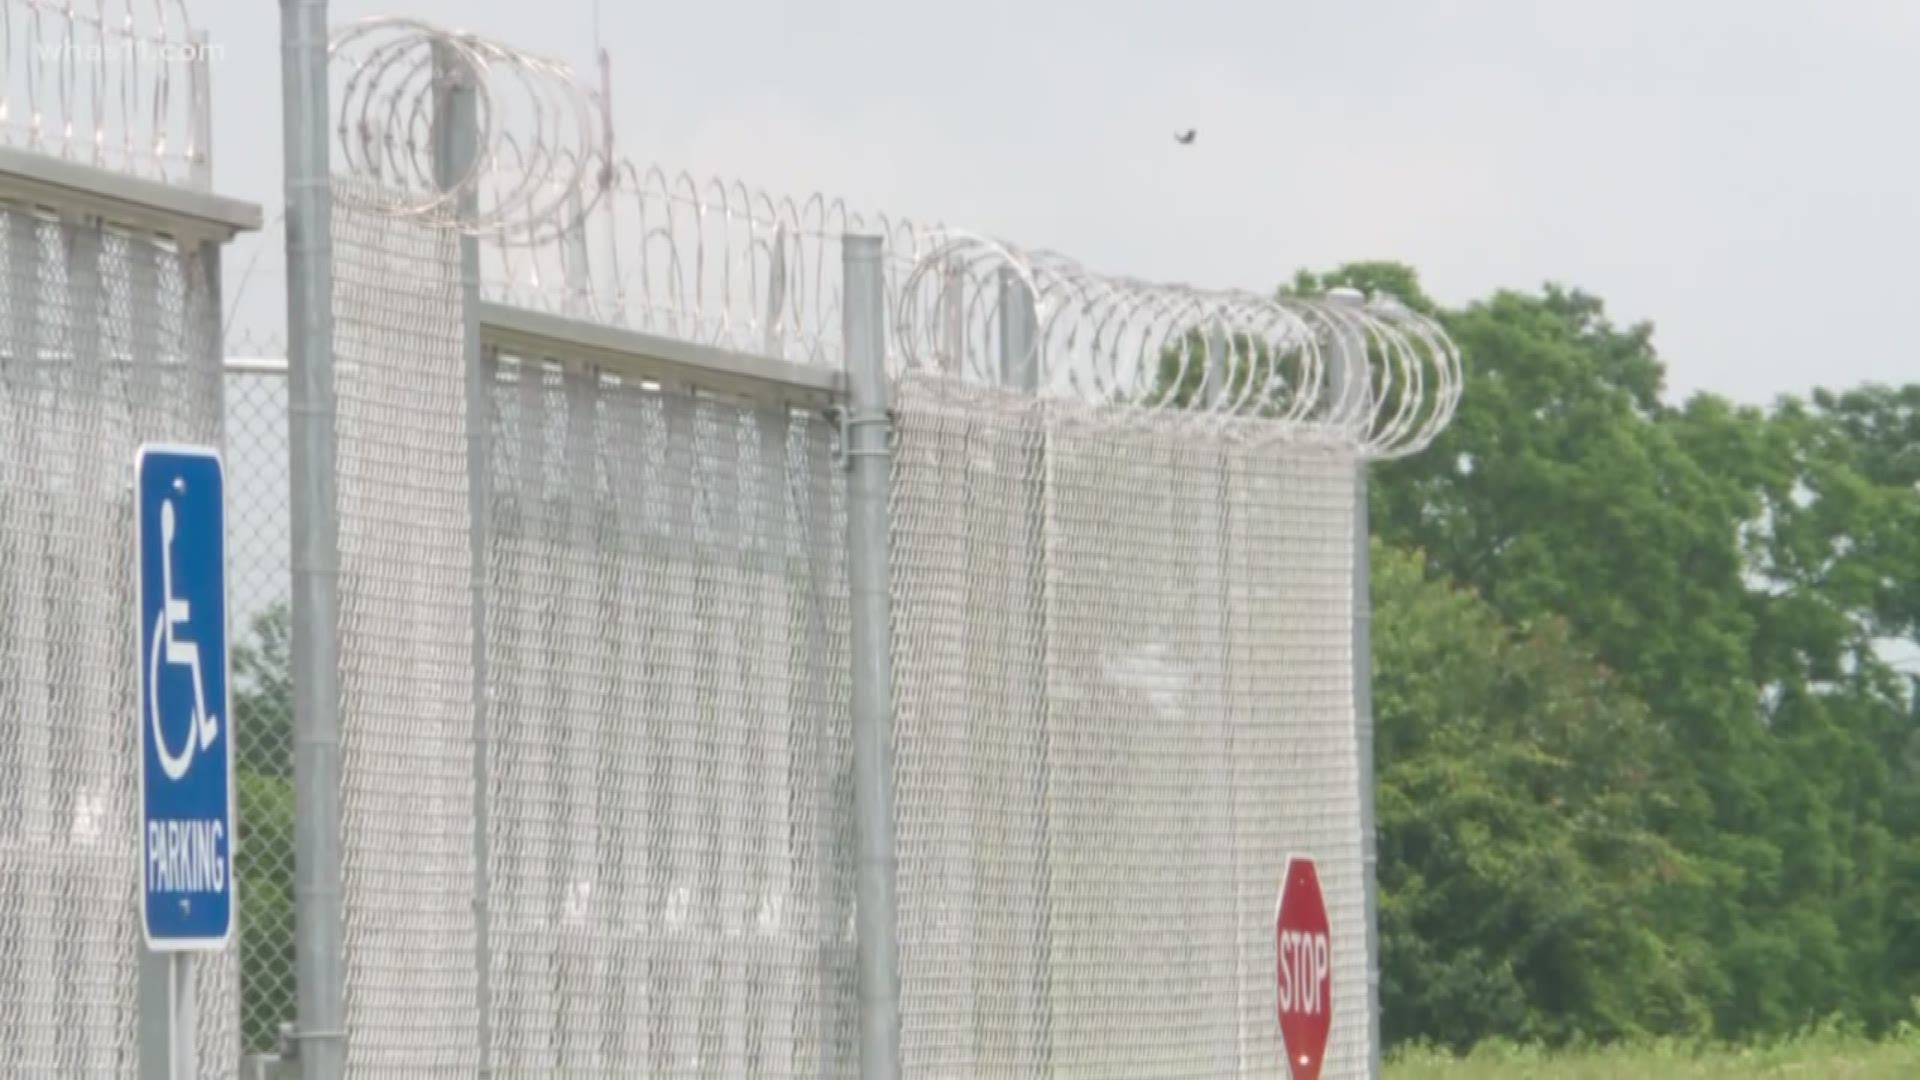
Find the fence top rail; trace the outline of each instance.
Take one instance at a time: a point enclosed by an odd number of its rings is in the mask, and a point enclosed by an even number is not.
[[[0,200],[60,214],[97,218],[120,226],[167,236],[183,242],[208,241],[222,244],[240,232],[260,230],[263,219],[261,208],[256,204],[16,148],[0,147]]]
[[[846,393],[846,377],[839,371],[536,311],[489,302],[481,304],[481,333],[487,348],[528,359],[585,363],[609,374],[637,380],[680,383],[702,390],[825,408],[839,402]]]
[[[481,332],[486,349],[528,360],[585,364],[607,374],[638,381],[680,385],[706,392],[819,408],[836,405],[846,396],[846,377],[836,370],[691,342],[488,301],[480,306]],[[224,368],[228,374],[278,377],[287,374],[284,342],[238,335],[229,340]]]
[[[285,358],[261,357],[244,357],[228,356],[223,362],[223,370],[229,375],[253,375],[277,377],[285,377],[289,368]]]

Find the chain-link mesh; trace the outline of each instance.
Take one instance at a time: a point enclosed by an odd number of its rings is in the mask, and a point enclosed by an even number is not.
[[[838,541],[845,527],[826,423],[783,406],[718,403],[687,390],[514,357],[495,362],[490,430],[488,633],[487,934],[476,935],[467,469],[455,253],[449,241],[339,206],[336,285],[342,702],[349,1048],[354,1076],[471,1076],[483,1038],[502,1076],[830,1076],[852,1063],[852,967],[845,586]],[[482,976],[493,1008],[478,1014]]]
[[[1370,1031],[1378,1019],[1369,1014],[1363,815],[1357,749],[1354,636],[1358,462],[1345,453],[1270,445],[1227,453],[1219,500],[1226,509],[1225,632],[1229,645],[1229,699],[1233,850],[1238,853],[1234,936],[1239,988],[1238,1031],[1242,1073],[1277,1076],[1282,1054],[1276,1031],[1275,906],[1288,855],[1313,857],[1327,905],[1332,948],[1332,1024],[1321,1076],[1326,1080],[1369,1076]]]
[[[213,443],[221,437],[216,302],[202,254],[184,254],[165,242],[0,209],[0,470],[0,1077],[131,1077],[137,1068],[138,976],[143,948],[138,904],[137,763],[132,471],[136,448],[145,441]],[[203,1076],[228,1077],[234,1072],[234,968],[230,953],[204,957],[196,964]]]
[[[856,1061],[844,488],[827,423],[811,413],[601,369],[584,356],[490,355],[485,441],[484,693],[475,699],[466,414],[456,240],[342,205],[336,208],[344,839],[349,1052],[354,1076],[470,1076],[484,1056],[500,1076],[843,1076]],[[902,380],[893,509],[897,776],[904,1052],[913,1076],[1274,1076],[1284,1070],[1276,1016],[1275,905],[1288,855],[1314,857],[1332,914],[1334,1017],[1326,1077],[1364,1076],[1367,1052],[1365,936],[1352,652],[1355,462],[1350,453],[1277,447],[1183,426],[1063,418],[1027,400],[916,378]],[[484,704],[486,771],[475,776],[476,700]]]
[[[825,421],[777,403],[747,405],[582,367],[509,357],[493,363],[488,504],[485,893],[476,895],[470,564],[457,264],[452,240],[338,205],[335,216],[343,773],[349,1053],[354,1076],[472,1076],[483,1040],[499,1076],[840,1076],[853,1061],[854,1003],[843,498]],[[486,934],[476,933],[476,899],[487,913]]]
[[[227,466],[229,511],[228,542],[232,614],[237,800],[240,840],[235,852],[239,892],[240,1029],[244,1053],[277,1051],[280,1030],[295,1021],[293,729],[290,657],[287,385],[284,371],[261,369],[228,370],[225,380]]]
[[[355,208],[366,200],[334,199],[336,462],[339,534],[338,641],[346,1043],[350,1076],[411,1080],[475,1076],[479,1061],[474,885],[473,674],[465,399],[457,241],[453,235]]]
[[[1288,854],[1315,856],[1333,915],[1335,1018],[1325,1077],[1366,1075],[1365,955],[1351,650],[1354,463],[1349,455],[1245,447],[1193,434],[1079,425],[1007,396],[910,379],[902,384],[893,510],[898,836],[904,1069],[922,1077],[1283,1075],[1275,1002],[1275,906]]]
[[[852,1065],[853,1012],[845,581],[839,553],[844,523],[826,423],[779,405],[740,405],[573,366],[507,358],[498,365],[493,402],[489,616],[490,748],[490,964],[494,1065],[503,1075],[803,1077],[844,1075]]]

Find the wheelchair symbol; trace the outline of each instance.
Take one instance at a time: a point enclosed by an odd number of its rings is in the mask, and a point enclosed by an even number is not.
[[[207,712],[198,644],[180,637],[180,631],[192,617],[189,602],[174,597],[172,548],[177,526],[173,501],[164,500],[161,509],[163,606],[156,620],[150,664],[150,718],[155,745],[163,771],[170,780],[179,781],[187,774],[197,750],[208,750],[219,734],[219,718]],[[163,657],[167,666],[182,666],[190,669],[194,694],[192,721],[182,748],[177,754],[171,750],[164,732],[159,677]]]

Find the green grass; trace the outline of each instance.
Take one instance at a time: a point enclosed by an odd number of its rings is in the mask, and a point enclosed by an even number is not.
[[[1886,1041],[1872,1042],[1846,1031],[1826,1030],[1771,1046],[1746,1048],[1707,1047],[1674,1043],[1628,1048],[1552,1051],[1498,1044],[1483,1046],[1463,1058],[1427,1050],[1405,1050],[1389,1056],[1384,1080],[1763,1080],[1770,1077],[1803,1080],[1915,1080],[1920,1077],[1920,1028],[1906,1028]]]

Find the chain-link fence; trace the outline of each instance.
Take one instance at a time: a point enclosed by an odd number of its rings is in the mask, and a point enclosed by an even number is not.
[[[234,851],[241,903],[237,944],[240,967],[240,1027],[243,1052],[251,1055],[279,1051],[281,1031],[296,1021],[294,901],[293,712],[290,660],[287,391],[284,367],[272,364],[228,365],[225,379],[226,448],[229,495],[229,582],[232,611],[237,813],[241,838]]]
[[[838,1076],[885,1059],[897,1009],[900,1069],[911,1076],[1265,1076],[1287,1068],[1277,1022],[1275,905],[1289,855],[1314,858],[1331,916],[1330,981],[1340,987],[1323,1076],[1367,1076],[1371,1062],[1365,777],[1354,612],[1360,457],[1432,422],[1401,407],[1373,428],[1362,358],[1415,363],[1371,309],[1096,290],[1062,262],[991,278],[1030,305],[998,311],[999,363],[908,363],[887,333],[878,245],[847,245],[848,339],[860,328],[869,380],[893,368],[893,413],[771,361],[554,323],[535,347],[516,313],[476,308],[475,248],[442,197],[415,213],[362,178],[335,182],[332,303],[337,483],[345,1042],[348,1075]],[[1137,311],[1157,320],[1120,361],[1038,315],[1040,288],[1056,303],[1085,298],[1093,325]],[[845,471],[879,454],[853,424],[886,424],[898,438],[890,490],[849,484]],[[877,519],[895,552],[874,576],[893,613],[846,603]],[[863,738],[893,743],[892,802],[863,786]],[[897,897],[899,924],[859,928],[854,894]],[[901,968],[867,970],[869,932],[896,940]],[[1034,362],[1048,348],[1088,363],[1063,379]],[[966,283],[946,281],[937,308],[967,318]],[[993,337],[957,324],[926,336],[961,347]]]
[[[1368,1018],[1357,994],[1367,977],[1350,643],[1355,469],[1351,453],[1250,448],[1227,440],[1063,418],[1021,396],[924,378],[902,384],[893,506],[904,1073],[917,1076],[1284,1076],[1274,1022],[1273,920],[1277,886],[1288,854],[1314,855],[1335,921],[1333,979],[1354,1004],[1336,1012],[1325,1077],[1365,1076]]]
[[[481,1009],[477,954],[475,744],[481,738],[474,672],[466,417],[457,237],[352,208],[343,202],[334,215],[337,449],[341,855],[346,1049],[350,1074],[371,1077],[472,1077],[481,1065],[476,1037]]]
[[[643,353],[609,358],[582,345],[487,350],[483,489],[470,507],[456,243],[445,232],[391,220],[337,206],[341,498],[349,1025],[354,1076],[465,1075],[483,1060],[505,1074],[841,1076],[856,1063],[850,758],[843,464],[831,410],[717,385]],[[1274,902],[1288,855],[1314,856],[1333,916],[1332,980],[1343,989],[1324,1076],[1365,1076],[1370,1028],[1354,651],[1356,454],[1352,447],[1279,445],[1125,413],[1060,412],[1022,395],[931,374],[898,380],[892,528],[903,1069],[922,1076],[1265,1076],[1284,1068],[1274,1026]],[[480,589],[465,575],[476,528],[486,543]],[[416,295],[378,286],[393,279],[433,285]]]
[[[488,1024],[494,1068],[505,1074],[815,1076],[835,1074],[850,1057],[852,1007],[846,725],[844,578],[838,573],[839,520],[827,424],[778,404],[702,399],[690,387],[616,376],[574,361],[511,355],[497,360],[492,398],[487,649],[490,721],[486,961],[493,1008]]]
[[[29,178],[0,217],[0,1078],[135,1076],[158,1010],[137,921],[131,485],[133,449],[145,440],[223,444],[228,465],[238,946],[197,965],[201,1074],[234,1076],[240,1054],[310,1053],[357,1078],[612,1076],[831,1077],[875,1065],[922,1077],[1277,1075],[1275,901],[1288,855],[1315,858],[1331,921],[1332,1032],[1324,1077],[1364,1077],[1372,1065],[1365,625],[1355,620],[1361,459],[1423,447],[1452,413],[1458,362],[1431,324],[1392,306],[1250,297],[1103,278],[1063,258],[790,201],[597,164],[595,99],[553,63],[405,21],[360,25],[335,44],[392,31],[363,72],[405,72],[420,100],[382,91],[390,121],[342,129],[349,146],[408,156],[405,194],[336,175],[332,202],[289,207],[290,237],[331,215],[330,256],[289,276],[332,320],[294,320],[295,364],[218,361],[218,247],[247,217],[194,190],[98,185],[84,220],[41,213],[109,160],[64,143],[60,194]],[[585,141],[570,156],[476,129],[511,112],[476,107],[487,70],[546,80]],[[557,258],[565,317],[481,304],[482,246],[502,241],[539,286],[493,297],[545,296]],[[325,80],[316,2],[302,0],[293,70]],[[311,168],[289,190],[323,192],[325,129],[289,126]],[[638,220],[646,257],[621,269],[619,238]],[[176,162],[204,181],[204,147]]]
[[[188,250],[156,237],[55,220],[24,206],[0,210],[0,846],[0,1077],[127,1077],[138,1067],[142,936],[138,912],[138,751],[132,465],[143,441],[218,442],[221,430],[215,282],[206,246]],[[195,968],[204,1067],[219,1076],[233,1071],[235,994],[231,957],[212,956]]]
[[[684,384],[602,371],[573,357],[493,354],[487,424],[486,587],[472,591],[457,263],[448,236],[336,207],[343,717],[349,1061],[356,1076],[471,1076],[484,1056],[500,1074],[834,1076],[850,1058],[852,998],[845,724],[845,599],[838,540],[842,526],[827,423],[780,402],[713,399]],[[476,757],[472,643],[484,634],[486,736]],[[441,282],[440,291],[394,290],[392,281]]]

